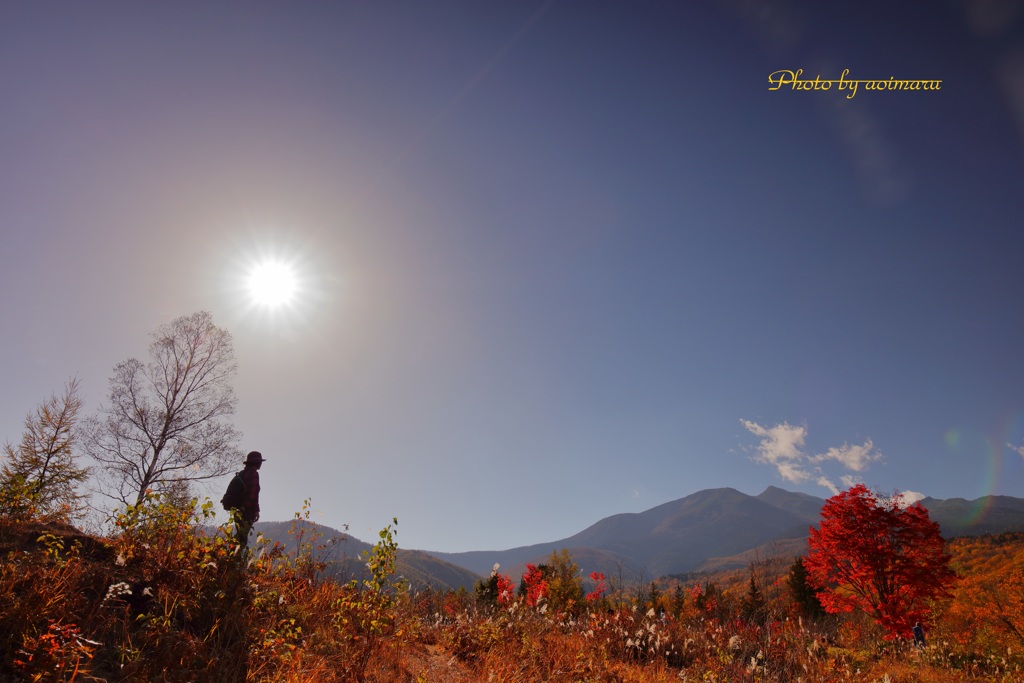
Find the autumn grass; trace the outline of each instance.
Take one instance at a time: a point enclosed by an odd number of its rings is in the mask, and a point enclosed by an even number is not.
[[[653,604],[626,594],[556,608],[542,600],[531,606],[524,596],[492,604],[465,592],[411,591],[394,579],[395,531],[391,524],[382,531],[360,579],[343,583],[326,579],[315,538],[303,538],[291,555],[278,546],[255,542],[252,554],[239,556],[228,529],[208,533],[204,513],[154,500],[120,519],[110,538],[89,537],[69,527],[0,518],[0,681],[333,682],[372,681],[461,683],[471,681],[532,681],[624,683],[743,681],[820,683],[840,681],[951,683],[955,681],[1024,681],[1023,648],[1015,649],[1013,613],[993,613],[1011,622],[986,621],[988,612],[970,611],[968,602],[999,598],[1005,606],[1020,598],[1018,581],[1024,538],[1009,538],[998,544],[952,543],[965,591],[939,607],[927,649],[917,650],[906,640],[886,641],[869,620],[853,617],[812,620],[798,614],[777,581],[756,617],[743,617],[744,580],[719,579],[726,588],[715,594],[694,585],[672,597],[667,589]]]
[[[320,578],[321,567],[308,556],[287,556],[278,548],[264,545],[251,555],[240,555],[227,529],[208,535],[193,512],[156,501],[118,519],[118,532],[112,539],[90,539],[90,553],[82,553],[83,543],[66,529],[54,529],[0,520],[0,681],[61,681],[82,680],[137,681],[364,681],[372,655],[386,652],[400,632],[401,611],[385,590],[373,591],[360,582],[342,585]]]

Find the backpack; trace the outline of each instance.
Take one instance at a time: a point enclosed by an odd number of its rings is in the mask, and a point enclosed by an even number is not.
[[[232,478],[229,483],[225,493],[221,500],[222,505],[225,510],[241,509],[243,505],[245,496],[246,485],[241,472],[237,472]]]

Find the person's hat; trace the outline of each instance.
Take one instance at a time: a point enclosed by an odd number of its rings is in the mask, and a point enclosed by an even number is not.
[[[245,464],[255,464],[264,462],[265,460],[262,455],[258,450],[249,452],[245,461]]]

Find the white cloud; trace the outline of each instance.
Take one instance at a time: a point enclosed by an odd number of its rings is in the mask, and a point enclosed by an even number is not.
[[[911,491],[902,491],[902,501],[905,506],[909,506],[927,497],[923,493]]]
[[[926,497],[925,494],[911,491],[896,492],[891,496],[879,496],[879,503],[882,505],[890,505],[897,506],[901,508],[906,508],[921,500]]]
[[[830,480],[826,476],[821,476],[817,479],[816,483],[821,486],[830,490],[833,495],[837,495],[841,490]]]
[[[1020,446],[1015,446],[1011,444],[1007,443],[1006,446],[1023,457],[1024,459],[1024,445]]]
[[[794,426],[784,423],[767,428],[748,420],[740,420],[745,428],[754,435],[761,438],[753,461],[774,466],[782,478],[793,483],[798,483],[810,479],[812,475],[803,466],[807,461],[807,456],[802,451],[807,432],[806,427]]]
[[[848,489],[858,484],[864,483],[860,479],[851,475],[841,475],[840,480],[847,489]]]
[[[807,426],[795,426],[785,422],[769,427],[763,426],[752,421],[741,419],[743,427],[760,440],[751,458],[754,462],[770,465],[775,468],[781,478],[794,484],[812,480],[835,495],[841,490],[823,469],[822,465],[835,463],[848,472],[862,472],[872,463],[882,459],[882,454],[875,449],[873,442],[869,439],[860,445],[845,445],[830,448],[822,454],[809,454],[804,451],[808,433]],[[861,482],[860,478],[849,474],[843,474],[838,478],[847,489]],[[1019,452],[1024,456],[1024,446]]]
[[[862,472],[869,463],[880,460],[882,456],[874,447],[872,442],[869,438],[863,445],[855,445],[843,444],[842,446],[829,448],[826,452],[811,458],[814,463],[829,460],[837,461],[847,469],[856,472]]]

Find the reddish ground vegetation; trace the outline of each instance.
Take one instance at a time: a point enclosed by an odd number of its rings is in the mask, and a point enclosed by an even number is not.
[[[887,642],[872,620],[854,615],[813,618],[800,612],[786,587],[787,561],[689,582],[663,583],[630,593],[620,589],[557,604],[537,591],[510,598],[506,579],[490,601],[465,592],[409,591],[392,582],[394,543],[391,526],[382,531],[364,578],[343,585],[327,580],[315,556],[316,538],[303,538],[294,554],[256,543],[253,556],[239,560],[225,530],[208,535],[193,513],[157,503],[124,519],[111,538],[93,538],[68,526],[0,521],[0,681],[112,681],[223,682],[372,681],[462,683],[473,681],[527,681],[645,683],[660,681],[873,681],[938,683],[1023,680],[1024,664],[1018,639],[1024,535],[997,541],[961,540],[948,545],[961,580],[951,597],[935,605],[927,649],[915,649],[907,637]]]

